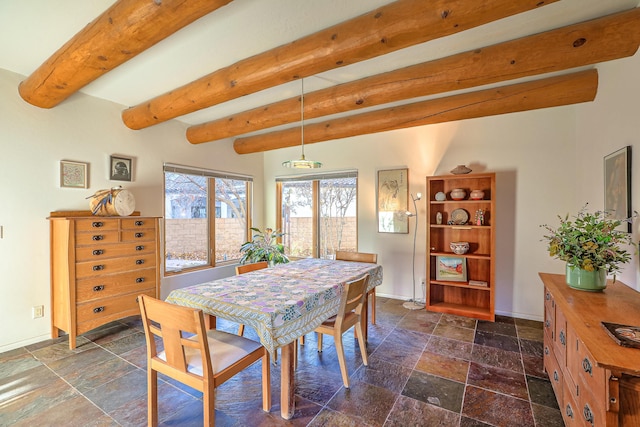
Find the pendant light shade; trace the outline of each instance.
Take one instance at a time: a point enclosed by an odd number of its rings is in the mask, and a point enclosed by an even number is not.
[[[282,163],[283,167],[293,168],[304,169],[321,168],[323,163],[317,161],[307,160],[304,153],[304,79],[301,79],[301,144],[301,158],[297,160],[289,160]]]

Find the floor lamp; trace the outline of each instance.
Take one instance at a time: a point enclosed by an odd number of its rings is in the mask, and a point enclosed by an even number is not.
[[[416,243],[418,223],[418,214],[416,202],[417,200],[421,200],[421,193],[416,193],[416,198],[411,193],[411,197],[413,201],[415,214],[409,211],[405,211],[408,218],[415,217],[414,235],[413,244],[413,260],[412,267],[413,289],[413,296],[412,300],[404,303],[403,307],[411,310],[415,310],[424,308],[424,305],[420,304],[416,301],[415,292],[415,267],[416,247]]]

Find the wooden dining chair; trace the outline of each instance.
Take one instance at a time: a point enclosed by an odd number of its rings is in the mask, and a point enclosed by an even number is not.
[[[158,426],[158,392],[157,381],[158,373],[166,375],[203,393],[204,426],[215,426],[215,389],[229,379],[257,361],[262,359],[262,390],[263,410],[269,412],[271,404],[269,353],[260,343],[219,330],[206,330],[202,310],[172,304],[142,294],[138,298],[146,340],[147,352],[148,418],[148,426]],[[164,351],[158,351],[156,338],[162,341]]]
[[[318,351],[322,352],[322,338],[323,334],[333,335],[344,385],[346,389],[350,387],[349,379],[344,352],[342,337],[345,331],[355,326],[355,331],[362,357],[364,366],[368,366],[368,361],[361,318],[366,296],[366,290],[370,276],[367,274],[361,278],[345,284],[341,297],[338,313],[324,322],[314,331],[318,333]]]
[[[268,268],[268,261],[261,261],[256,263],[246,264],[241,264],[236,266],[235,270],[237,275],[238,275],[258,270]],[[238,335],[243,337],[245,326],[244,324],[240,324],[238,330]]]
[[[377,263],[377,254],[373,253],[356,252],[340,251],[335,251],[335,259],[338,260],[351,261],[358,262]],[[376,311],[376,300],[375,287],[368,292],[368,298],[371,302],[371,324],[375,325],[376,323],[375,315]]]

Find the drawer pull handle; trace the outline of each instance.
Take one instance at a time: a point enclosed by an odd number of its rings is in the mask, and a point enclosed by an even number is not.
[[[93,309],[93,311],[95,314],[103,312],[105,308],[104,306],[99,306],[101,307],[97,307]]]
[[[92,235],[92,240],[97,241],[103,240],[104,237],[101,235],[94,235],[93,237]]]
[[[144,250],[144,246],[140,245],[135,247],[136,251],[140,251]]]
[[[102,250],[93,250],[92,254],[96,256],[98,256],[104,254],[104,251]]]
[[[568,417],[572,419],[573,419],[574,415],[573,411],[570,405],[571,404],[567,404],[566,409],[565,407],[565,412]]]
[[[549,328],[550,326],[550,322],[551,321],[547,320],[545,322],[545,327]]]
[[[140,283],[144,282],[145,279],[142,277],[136,278],[136,283]]]
[[[584,358],[582,362],[582,367],[584,371],[584,372],[589,373],[591,376],[592,374],[592,366],[588,358]]]
[[[555,381],[558,382],[559,382],[559,377],[558,372],[554,370],[553,376]]]
[[[99,228],[103,226],[105,224],[102,222],[92,222],[92,227]]]
[[[96,265],[92,267],[93,271],[100,271],[104,269],[104,265]]]
[[[594,418],[590,408],[589,408],[588,404],[585,404],[583,411],[583,415],[586,421],[594,425]]]
[[[136,265],[140,265],[144,264],[144,260],[143,259],[139,259],[135,261]]]
[[[144,222],[139,220],[134,222],[136,226],[140,226],[144,225]]]
[[[104,290],[104,285],[100,285],[98,286],[94,286],[93,289],[94,292],[99,292],[103,290]]]
[[[566,340],[565,336],[564,331],[560,331],[559,337],[560,343],[564,346],[566,346]]]
[[[545,295],[546,300],[550,300],[551,299],[550,295],[551,294],[547,292]]]
[[[142,233],[135,233],[135,237],[138,238],[144,237],[143,236],[144,234]]]
[[[545,346],[544,352],[547,356],[548,355],[550,354],[549,349],[549,348]]]

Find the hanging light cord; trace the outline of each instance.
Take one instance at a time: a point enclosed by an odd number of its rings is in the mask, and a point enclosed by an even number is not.
[[[301,92],[302,90],[301,97],[301,145],[302,159],[305,159],[304,150],[304,78],[302,78],[301,81]]]

